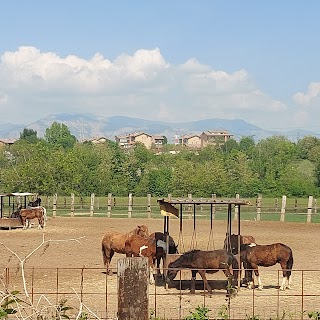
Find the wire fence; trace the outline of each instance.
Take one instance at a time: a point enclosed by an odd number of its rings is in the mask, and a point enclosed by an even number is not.
[[[122,218],[161,218],[159,205],[156,198],[151,196],[150,194],[145,197],[135,197],[131,194],[127,197],[119,197],[109,194],[104,197],[96,197],[93,193],[90,197],[68,196],[60,196],[56,195],[48,196],[42,196],[42,205],[46,207],[48,216],[92,216]],[[301,222],[311,222],[320,223],[320,216],[318,213],[317,200],[311,196],[308,198],[287,198],[285,195],[280,198],[264,198],[260,197],[250,199],[252,206],[243,206],[241,212],[241,219],[247,220],[278,221]],[[7,198],[2,199],[1,208],[2,217],[9,217],[18,207],[18,199],[9,203]],[[211,219],[211,214],[209,206],[205,205],[199,205],[196,209],[196,215],[197,219]],[[227,218],[227,208],[223,205],[214,205],[214,210],[213,219],[224,220]],[[184,218],[189,219],[193,216],[193,206],[187,204],[183,206],[183,214]]]
[[[292,270],[293,280],[293,289],[282,291],[278,289],[282,279],[282,271],[270,268],[263,268],[260,273],[264,286],[263,290],[242,288],[233,296],[228,295],[226,288],[228,283],[223,273],[218,272],[213,275],[208,275],[208,280],[213,289],[211,296],[204,290],[202,278],[196,278],[196,293],[191,295],[189,291],[191,274],[190,270],[183,270],[179,272],[175,279],[169,286],[165,286],[159,277],[156,285],[149,285],[149,301],[150,319],[184,319],[199,306],[209,308],[208,315],[209,319],[256,319],[309,319],[309,314],[319,314],[320,300],[320,270]],[[15,294],[19,299],[27,301],[26,294],[30,297],[31,304],[38,307],[50,303],[56,305],[64,301],[65,306],[71,307],[69,317],[73,318],[78,313],[80,304],[88,308],[100,319],[117,319],[118,293],[117,270],[113,268],[114,276],[107,276],[104,269],[98,268],[25,268],[23,278],[20,268],[6,268],[1,276],[1,284],[0,291],[5,292],[19,291]],[[25,289],[22,283],[26,284]]]

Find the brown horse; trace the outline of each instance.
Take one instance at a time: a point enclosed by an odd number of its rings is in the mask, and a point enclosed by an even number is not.
[[[136,257],[142,256],[148,258],[148,260],[150,271],[150,284],[154,284],[155,283],[154,276],[154,263],[156,258],[157,250],[157,242],[155,238],[151,237],[145,238],[139,235],[132,235],[126,240],[125,244],[125,248],[126,256],[129,257],[133,256]]]
[[[46,210],[44,207],[29,207],[31,208],[21,209],[20,209],[19,213],[19,217],[23,225],[23,229],[26,229],[31,226],[30,222],[29,220],[37,218],[39,223],[38,228],[38,229],[42,228],[42,230],[45,226]]]
[[[219,250],[208,251],[194,250],[185,253],[176,260],[168,264],[167,282],[172,281],[175,277],[179,270],[176,268],[184,268],[191,269],[192,275],[191,284],[191,288],[190,292],[194,294],[195,292],[195,286],[196,274],[199,273],[203,280],[205,287],[211,295],[212,289],[208,283],[206,277],[206,273],[215,273],[222,270],[226,276],[231,278],[233,284],[235,284],[238,278],[238,263],[234,256],[226,250],[221,249]]]
[[[149,236],[148,227],[144,225],[140,225],[133,230],[125,234],[117,232],[111,232],[104,235],[102,239],[102,248],[103,262],[106,268],[107,274],[112,275],[112,272],[109,267],[112,258],[115,252],[125,254],[125,242],[130,236],[134,234],[139,235],[146,238]]]
[[[161,276],[160,267],[161,258],[162,262],[165,257],[167,248],[166,241],[166,237],[164,233],[160,232],[154,232],[148,237],[154,239],[155,239],[157,243],[156,257],[157,263],[157,276]],[[168,237],[169,241],[168,252],[169,254],[173,254],[178,253],[177,246],[171,236]]]
[[[258,266],[268,267],[280,263],[283,273],[283,277],[281,285],[279,290],[284,290],[287,288],[291,289],[291,272],[293,265],[293,256],[292,251],[290,247],[284,244],[280,243],[276,243],[268,245],[245,244],[241,246],[241,260],[245,267],[246,271],[246,275],[248,278],[248,288],[253,288],[254,282],[252,270],[254,272],[258,280],[258,289],[262,289],[263,287],[260,276],[259,275]],[[289,282],[286,286],[286,279]]]

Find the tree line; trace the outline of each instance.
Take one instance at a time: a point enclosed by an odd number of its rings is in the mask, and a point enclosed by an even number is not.
[[[252,136],[243,137],[238,141],[231,139],[226,142],[221,141],[200,150],[194,150],[181,146],[167,144],[163,146],[162,150],[148,149],[142,144],[138,144],[130,150],[124,151],[115,142],[109,141],[103,143],[79,142],[66,125],[54,122],[46,131],[43,138],[39,138],[35,130],[25,128],[19,138],[13,145],[0,148],[0,192],[35,192],[41,195],[68,195],[72,193],[82,196],[94,193],[99,197],[111,193],[118,196],[125,196],[132,192],[135,196],[144,196],[148,193],[159,197],[171,194],[177,197],[185,197],[190,192],[196,197],[210,197],[214,192],[217,196],[234,197],[237,192],[243,197],[253,197],[260,193],[266,196],[275,197],[284,194],[288,196],[303,197],[310,195],[318,196],[320,183],[320,139],[309,135],[293,143],[283,136],[274,136],[255,142]]]

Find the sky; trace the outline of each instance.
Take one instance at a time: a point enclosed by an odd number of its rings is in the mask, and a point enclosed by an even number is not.
[[[266,130],[280,130],[303,129],[320,133],[320,1],[266,0],[262,1],[244,0],[182,0],[141,1],[125,0],[54,0],[2,0],[0,4],[0,123],[30,124],[51,114],[68,113],[90,113],[107,117],[121,115],[130,117],[171,122],[182,122],[215,118],[226,119],[241,119]]]

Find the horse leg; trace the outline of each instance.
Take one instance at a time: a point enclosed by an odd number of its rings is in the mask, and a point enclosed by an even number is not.
[[[38,225],[38,229],[43,229],[44,227],[44,221],[43,216],[38,218],[38,222],[39,224]]]
[[[209,294],[212,294],[212,289],[207,280],[206,275],[206,271],[204,270],[198,270],[198,272],[202,278],[204,283],[204,289],[207,288]]]
[[[162,275],[160,269],[160,265],[161,257],[157,257],[156,259],[157,271],[157,277],[161,278]]]
[[[113,275],[113,273],[111,269],[110,270],[110,266],[111,260],[114,254],[114,250],[112,249],[109,250],[111,251],[107,250],[105,252],[105,261],[106,273],[111,276]]]
[[[253,273],[253,267],[250,265],[252,264],[246,263],[245,269],[245,273],[247,280],[247,288],[249,289],[253,289],[254,284]]]
[[[22,218],[23,229],[27,229],[27,219],[23,217]]]
[[[290,271],[290,275],[288,277],[288,284],[287,288],[290,289],[292,289],[292,276]]]
[[[195,270],[190,271],[192,272],[191,284],[190,291],[191,294],[195,294],[195,287],[196,275],[197,271]]]
[[[281,290],[285,290],[286,288],[291,289],[292,281],[291,274],[291,270],[287,270],[287,264],[282,262],[280,263],[283,271],[283,276],[281,285],[279,289]],[[286,281],[288,281],[288,285],[286,285]]]
[[[154,269],[153,259],[151,255],[148,259],[149,265],[149,280],[150,284],[155,284]]]
[[[258,289],[261,290],[263,289],[262,281],[261,280],[258,269],[258,266],[256,266],[256,268],[254,270],[255,276],[257,277],[258,283]]]

